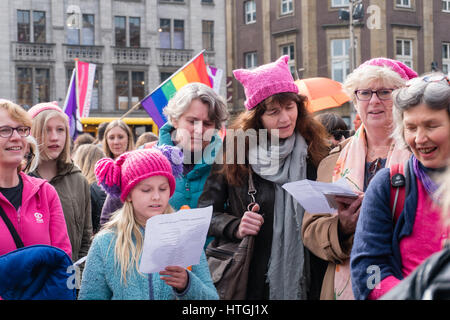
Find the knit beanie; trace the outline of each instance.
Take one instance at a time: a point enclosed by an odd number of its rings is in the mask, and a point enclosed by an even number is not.
[[[358,69],[368,65],[373,66],[386,66],[390,68],[401,76],[403,79],[408,80],[412,79],[417,77],[418,75],[415,71],[410,68],[403,63],[399,61],[381,57],[377,58],[374,58],[365,62],[358,67]]]
[[[130,191],[141,181],[153,176],[166,176],[169,182],[170,192],[170,197],[174,193],[176,184],[175,179],[182,174],[183,169],[182,165],[183,157],[181,150],[175,147],[167,146],[161,146],[148,149],[141,149],[127,152],[118,157],[115,162],[112,158],[104,158],[99,160],[96,164],[94,171],[99,185],[109,194],[113,197],[119,197],[124,203]]]
[[[59,107],[56,101],[52,101],[54,102],[46,102],[37,104],[28,110],[28,112],[32,119],[36,117],[37,115],[43,111],[47,110],[51,110],[58,111],[62,113],[63,113],[62,109]]]
[[[250,110],[269,97],[278,93],[289,92],[298,93],[299,90],[292,77],[288,63],[289,57],[286,55],[281,57],[276,61],[259,67],[252,70],[242,69],[234,70],[233,73],[236,79],[241,82],[244,88],[246,97],[245,106],[248,110]]]

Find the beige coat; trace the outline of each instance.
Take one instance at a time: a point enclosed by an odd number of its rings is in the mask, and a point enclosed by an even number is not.
[[[320,300],[334,300],[334,280],[336,265],[341,263],[345,260],[349,258],[353,242],[354,235],[346,239],[340,239],[338,232],[338,216],[330,214],[313,214],[305,213],[303,218],[302,233],[304,245],[317,256],[322,259],[329,262],[323,281]],[[343,148],[351,139],[347,139],[330,152],[329,156],[322,160],[319,165],[317,177],[317,181],[326,182],[332,182],[332,178],[335,165]]]

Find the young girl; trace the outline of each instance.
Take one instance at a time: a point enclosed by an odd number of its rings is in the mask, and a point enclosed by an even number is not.
[[[180,165],[172,165],[168,158],[181,165],[182,156],[178,149],[166,146],[159,149],[143,149],[124,153],[115,161],[109,158],[102,159],[97,163],[95,171],[98,181],[111,196],[119,197],[124,203],[123,207],[114,213],[111,219],[95,237],[88,255],[80,290],[79,299],[160,300],[185,299],[218,299],[217,292],[212,282],[206,258],[203,253],[199,265],[192,266],[191,272],[178,266],[168,266],[158,274],[142,274],[138,270],[142,253],[146,221],[153,216],[174,212],[168,203],[175,190],[175,176],[179,175],[182,170]]]
[[[72,247],[72,258],[74,262],[87,255],[91,241],[92,233],[91,203],[89,185],[87,181],[82,174],[79,168],[75,166],[70,156],[70,144],[69,125],[67,117],[55,102],[47,102],[34,105],[28,112],[32,119],[31,135],[36,138],[38,143],[40,156],[38,165],[36,169],[29,173],[31,176],[47,180],[56,190],[60,199],[63,210],[69,236]]]

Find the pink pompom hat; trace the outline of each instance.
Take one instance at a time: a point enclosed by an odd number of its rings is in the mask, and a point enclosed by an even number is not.
[[[233,71],[235,78],[240,81],[244,88],[246,97],[245,106],[247,110],[251,110],[264,100],[271,96],[279,93],[290,92],[298,94],[299,90],[292,77],[288,63],[289,57],[286,55],[279,58],[277,61],[267,64],[261,66],[252,70],[244,69],[238,69]]]
[[[56,101],[52,101],[54,102],[46,102],[37,104],[28,110],[28,114],[30,115],[32,119],[34,118],[40,113],[46,110],[52,110],[60,112],[64,114],[64,113],[60,107],[58,105]]]
[[[141,181],[153,176],[164,176],[168,179],[170,190],[170,197],[174,193],[176,184],[175,177],[179,175],[182,170],[182,153],[178,148],[164,149],[150,148],[152,149],[141,149],[127,152],[118,157],[115,162],[112,158],[103,158],[96,163],[95,169],[95,173],[98,183],[113,197],[119,197],[124,203],[130,191]],[[170,153],[169,158],[165,153]]]

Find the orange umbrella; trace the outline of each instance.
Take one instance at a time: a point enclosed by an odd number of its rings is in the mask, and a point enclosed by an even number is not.
[[[308,108],[310,112],[314,112],[329,108],[338,107],[350,100],[350,97],[343,91],[341,83],[328,78],[318,77],[313,78],[308,78],[294,81],[299,88],[300,93],[308,97]]]

